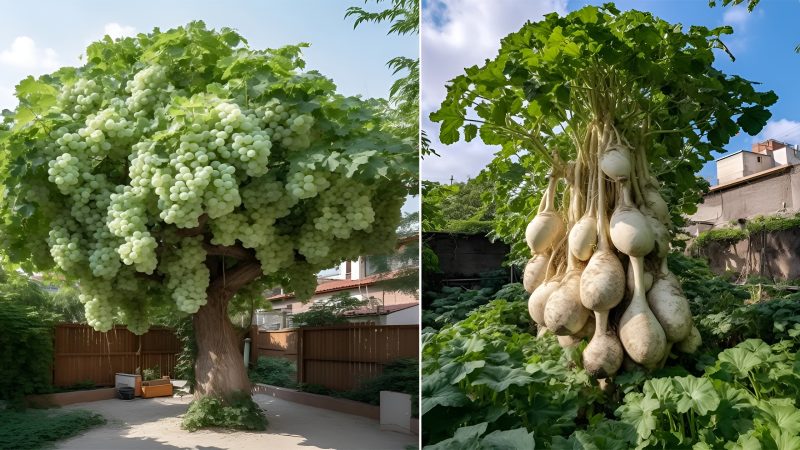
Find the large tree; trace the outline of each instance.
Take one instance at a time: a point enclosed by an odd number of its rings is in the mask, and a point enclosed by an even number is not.
[[[317,272],[342,260],[393,249],[401,206],[415,176],[415,143],[384,131],[382,113],[387,101],[337,95],[332,80],[307,69],[299,54],[303,45],[261,50],[251,49],[243,37],[230,29],[210,30],[200,21],[186,26],[118,40],[107,38],[88,46],[85,66],[63,68],[51,74],[23,80],[15,90],[20,103],[15,111],[4,111],[6,131],[0,130],[0,182],[5,190],[0,209],[3,248],[10,258],[33,270],[54,269],[79,282],[88,322],[98,330],[107,330],[118,320],[140,335],[148,329],[151,312],[170,304],[193,317],[198,349],[196,365],[197,396],[229,398],[233,392],[251,390],[227,310],[231,298],[247,285],[280,285],[304,299],[314,292]]]

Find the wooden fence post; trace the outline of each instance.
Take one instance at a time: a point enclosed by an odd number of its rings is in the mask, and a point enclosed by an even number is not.
[[[304,330],[301,326],[297,331],[297,383],[301,384],[305,383],[305,375],[304,352]]]

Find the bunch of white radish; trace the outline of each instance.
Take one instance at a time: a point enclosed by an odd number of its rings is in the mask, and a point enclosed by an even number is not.
[[[587,128],[584,142],[579,146],[575,161],[553,167],[539,210],[526,228],[526,241],[533,254],[524,271],[524,287],[530,294],[528,311],[539,327],[554,332],[563,346],[577,345],[584,337],[590,339],[583,352],[583,366],[595,378],[614,376],[626,362],[626,367],[638,365],[650,370],[663,366],[673,348],[683,352],[693,353],[700,344],[700,334],[693,324],[689,306],[674,275],[667,270],[666,257],[670,242],[669,215],[666,203],[658,192],[659,184],[649,171],[649,164],[643,151],[633,148],[609,121],[594,120]],[[556,194],[563,190],[563,200],[556,207]]]

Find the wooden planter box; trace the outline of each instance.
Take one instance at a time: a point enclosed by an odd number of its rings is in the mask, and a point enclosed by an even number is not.
[[[142,390],[142,398],[148,398],[168,396],[173,396],[173,387],[169,378],[147,381],[142,382],[141,388]]]

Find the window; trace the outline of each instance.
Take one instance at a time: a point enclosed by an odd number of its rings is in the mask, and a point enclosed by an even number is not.
[[[757,157],[757,162],[759,162],[760,164],[761,160],[761,157],[759,157],[761,156]]]

